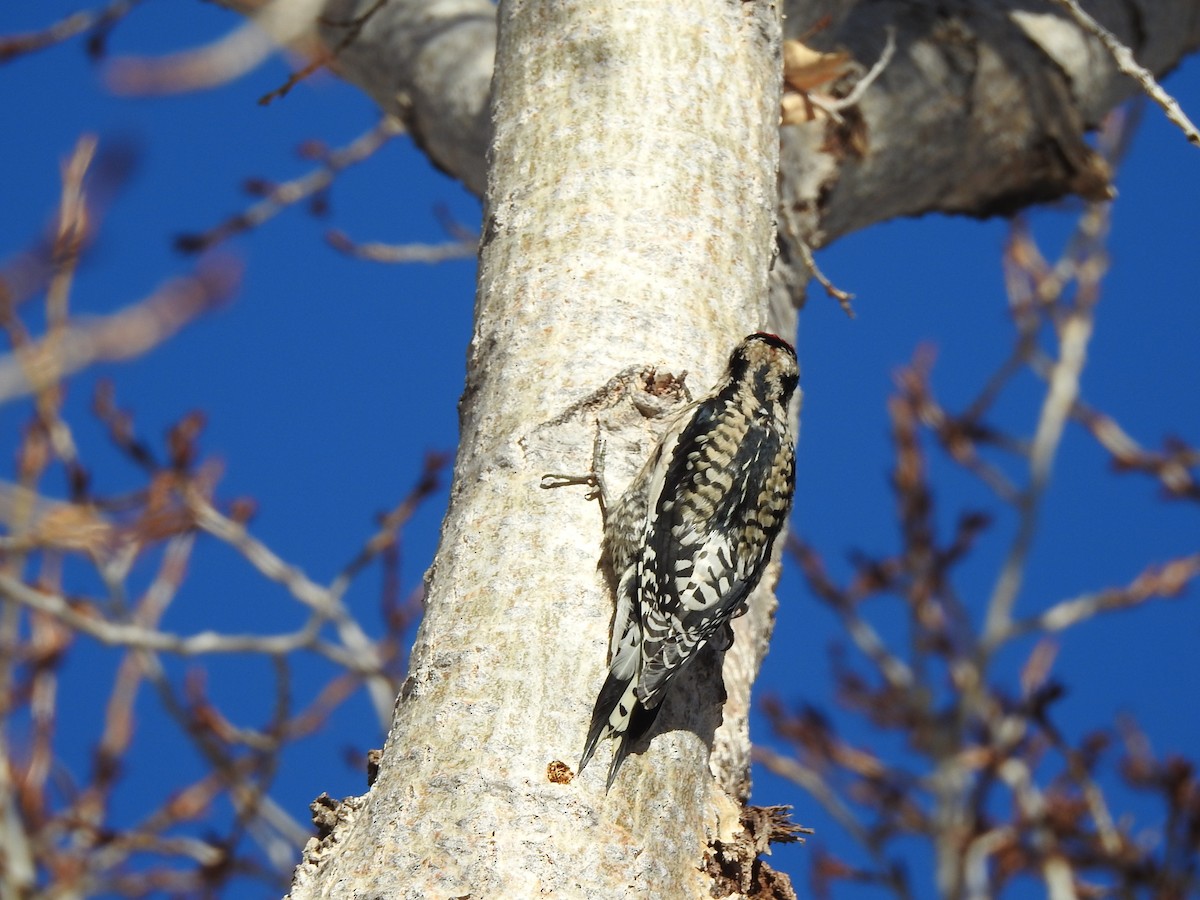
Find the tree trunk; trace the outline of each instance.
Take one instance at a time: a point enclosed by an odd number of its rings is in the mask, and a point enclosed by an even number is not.
[[[568,2],[525,1],[500,4],[491,150],[476,312],[451,502],[428,587],[427,608],[375,784],[369,794],[338,806],[332,832],[310,847],[296,875],[292,897],[691,897],[735,894],[716,856],[734,845],[748,781],[747,700],[769,632],[770,596],[761,590],[720,670],[712,652],[677,682],[650,739],[627,760],[611,792],[604,792],[607,747],[581,778],[571,778],[604,674],[613,596],[599,564],[602,517],[583,489],[540,490],[543,473],[588,471],[597,427],[606,441],[606,475],[618,491],[646,456],[662,420],[646,413],[672,404],[671,386],[684,374],[693,393],[708,389],[736,341],[756,329],[795,330],[789,314],[769,315],[767,280],[773,254],[780,87],[778,10],[768,4],[723,0]]]
[[[685,371],[692,392],[708,389],[732,343],[755,328],[794,333],[790,301],[803,295],[805,250],[888,218],[937,210],[986,216],[1071,192],[1106,192],[1108,176],[1084,141],[1085,131],[1136,87],[1114,69],[1104,48],[1051,5],[999,0],[942,4],[795,0],[787,5],[788,34],[821,49],[847,48],[856,66],[828,92],[842,97],[882,55],[892,29],[896,51],[878,79],[843,115],[784,127],[780,195],[776,197],[779,91],[777,11],[766,2],[507,2],[497,9],[483,0],[329,0],[318,37],[336,53],[335,69],[403,119],[435,164],[486,196],[479,288],[451,505],[429,584],[427,613],[372,792],[331,807],[325,837],[311,846],[296,874],[293,897],[707,896],[746,893],[745,872],[721,871],[747,787],[746,699],[769,633],[771,601],[759,595],[723,662],[724,683],[711,655],[683,677],[648,744],[627,761],[610,794],[603,793],[605,752],[581,779],[571,780],[595,694],[603,678],[612,597],[598,564],[601,518],[581,489],[538,490],[542,473],[588,470],[597,427],[604,438],[610,488],[618,492],[645,456],[661,423],[649,414],[672,399],[653,395]],[[1190,0],[1098,0],[1087,7],[1158,74],[1175,65],[1200,39],[1200,16]],[[778,210],[781,255],[772,263],[773,214]],[[259,0],[223,0],[246,11]]]

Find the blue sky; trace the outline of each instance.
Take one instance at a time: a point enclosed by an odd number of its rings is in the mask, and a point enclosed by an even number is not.
[[[426,451],[452,451],[472,309],[474,262],[393,267],[348,259],[324,244],[324,231],[333,226],[362,241],[440,241],[439,207],[474,228],[479,205],[401,138],[338,178],[325,219],[295,208],[225,247],[248,266],[237,300],[139,360],[91,371],[72,382],[67,407],[82,424],[97,376],[110,377],[143,436],[154,441],[187,410],[203,409],[209,421],[200,446],[226,464],[220,496],[252,495],[259,505],[253,531],[282,556],[324,581],[341,568],[371,531],[374,515],[391,507],[414,484]],[[285,181],[312,168],[294,149],[309,138],[343,146],[376,122],[376,110],[362,94],[324,75],[265,108],[256,99],[281,84],[288,69],[278,58],[233,84],[204,93],[152,100],[108,96],[78,42],[0,66],[8,125],[0,153],[0,254],[7,257],[31,243],[57,205],[60,163],[84,131],[137,149],[136,175],[108,210],[99,244],[77,279],[71,306],[82,315],[113,312],[195,265],[171,249],[173,235],[207,229],[250,204],[239,185],[252,176]],[[932,385],[951,409],[969,400],[1012,346],[1000,262],[1006,223],[932,217],[889,223],[847,238],[818,255],[826,274],[857,296],[853,321],[817,291],[809,299],[798,339],[805,397],[794,529],[821,551],[835,576],[847,575],[849,550],[884,555],[898,548],[885,401],[894,371],[925,341],[939,349]],[[1200,154],[1150,106],[1118,180],[1107,276],[1082,394],[1150,448],[1169,435],[1200,443],[1195,363],[1200,337],[1195,281]],[[1194,507],[1164,503],[1146,478],[1112,475],[1106,458],[1082,432],[1072,428],[1063,444],[1019,607],[1028,612],[1075,594],[1131,580],[1147,562],[1195,552],[1200,534]],[[1055,671],[1071,689],[1055,710],[1066,733],[1076,736],[1132,711],[1161,750],[1188,752],[1200,745],[1200,719],[1187,713],[1200,679],[1200,611],[1193,590],[1182,599],[1090,623],[1065,637]],[[169,622],[177,630],[274,628],[292,606],[228,551],[207,541],[196,552],[188,585]],[[757,690],[793,701],[832,707],[828,649],[839,630],[792,571],[783,580],[778,629]],[[350,704],[323,737],[288,755],[275,796],[300,817],[316,793],[361,793],[363,777],[341,762],[342,746],[376,747],[382,740],[364,701]],[[111,38],[113,53],[160,53],[195,45],[236,25],[237,18],[209,4],[146,2]],[[182,770],[200,771],[183,743],[165,731],[134,754],[121,800],[132,817]],[[1014,526],[1014,513],[1002,509],[958,585],[968,607],[981,611]],[[844,839],[813,801],[767,773],[756,772],[755,801],[796,805],[796,819],[819,830],[812,843],[850,854]],[[404,532],[403,584],[415,586],[432,557],[446,494],[444,487]],[[254,723],[266,715],[272,698],[244,690],[256,666],[228,659],[217,666],[209,688]],[[948,526],[963,507],[998,506],[933,453],[939,521]],[[98,429],[80,424],[80,443],[106,491],[137,484],[138,473],[108,448]],[[46,0],[0,10],[0,34],[41,27],[77,4]],[[1004,423],[1020,435],[1033,433],[1037,396],[1028,381],[1004,407]],[[1200,114],[1200,68],[1193,61],[1165,80],[1186,110]],[[1037,211],[1033,227],[1053,250],[1072,220],[1069,208]],[[92,690],[87,667],[102,655],[86,646],[65,675],[81,700]],[[84,704],[72,722],[84,761],[101,712]],[[370,621],[379,585],[373,575],[359,584],[349,602]],[[29,410],[19,404],[0,409],[0,427],[11,445]],[[775,862],[802,879],[808,851],[784,848]],[[847,736],[869,741],[869,734],[845,719]],[[756,738],[771,743],[763,720],[755,718]],[[11,450],[0,461],[2,477],[12,476]]]

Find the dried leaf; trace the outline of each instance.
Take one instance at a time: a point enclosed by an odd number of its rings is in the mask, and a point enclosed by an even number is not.
[[[796,40],[785,40],[783,44],[784,79],[788,86],[798,91],[809,91],[837,80],[848,71],[852,63],[851,55],[845,51],[823,52],[814,50]]]

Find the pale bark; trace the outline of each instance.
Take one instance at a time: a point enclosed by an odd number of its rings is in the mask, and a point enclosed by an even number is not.
[[[861,75],[880,57],[889,26],[895,30],[897,50],[889,66],[840,125],[824,119],[782,130],[780,252],[771,283],[778,302],[802,298],[808,276],[803,252],[884,220],[936,211],[986,217],[1075,192],[1095,196],[1107,188],[1107,174],[1084,139],[1111,107],[1137,93],[1137,85],[1117,71],[1107,50],[1052,3],[1027,0],[964,0],[955,4],[842,0],[787,0],[786,37],[801,37],[816,47],[849,49]],[[486,0],[392,0],[376,9],[375,0],[330,0],[320,38],[337,52],[337,71],[369,93],[382,108],[402,115],[431,160],[479,194],[484,187],[490,127],[487,96],[495,42],[494,6]],[[1088,0],[1087,9],[1132,49],[1139,63],[1162,76],[1200,44],[1200,5],[1194,0]],[[345,24],[370,11],[362,27],[348,43]],[[845,96],[856,74],[836,87]],[[249,0],[222,0],[244,10]],[[827,15],[830,24],[813,29]]]
[[[1102,193],[1107,178],[1083,140],[1084,131],[1134,87],[1108,63],[1106,52],[1048,5],[990,0],[955,3],[792,3],[787,27],[796,36],[827,9],[835,19],[811,44],[850,49],[863,72],[877,60],[892,24],[898,49],[892,62],[841,125],[821,120],[783,129],[782,205],[775,205],[779,81],[775,11],[760,2],[515,2],[502,5],[498,52],[494,8],[484,0],[394,0],[377,8],[349,43],[345,24],[375,0],[331,0],[321,36],[338,53],[337,70],[405,120],[432,160],[478,192],[488,183],[478,298],[451,506],[429,585],[428,608],[376,782],[370,794],[332,807],[329,835],[311,847],[296,875],[293,897],[709,896],[714,846],[732,842],[748,781],[748,693],[768,639],[772,602],[760,596],[724,662],[725,706],[716,703],[723,682],[710,655],[683,679],[648,747],[630,758],[608,797],[602,792],[607,749],[580,780],[557,784],[547,772],[560,761],[573,771],[603,668],[612,597],[598,563],[601,517],[579,490],[540,491],[543,472],[587,470],[597,422],[607,440],[609,485],[619,491],[647,450],[659,423],[636,410],[637,389],[609,382],[629,366],[687,373],[692,391],[707,389],[733,341],[757,328],[794,333],[790,304],[807,277],[796,252],[885,219],[935,210],[983,215],[1075,191]],[[1197,44],[1200,22],[1193,0],[1113,2],[1088,5],[1155,72],[1164,72]],[[767,288],[775,210],[784,240]],[[495,54],[495,132],[486,99]]]
[[[734,894],[711,857],[736,845],[748,769],[747,699],[769,632],[770,595],[761,591],[725,661],[724,687],[731,697],[722,718],[722,677],[710,652],[677,684],[649,744],[627,760],[611,793],[604,791],[608,747],[578,780],[552,779],[555,766],[573,772],[604,671],[613,598],[599,565],[601,514],[580,489],[540,490],[544,472],[588,470],[597,425],[606,437],[608,480],[619,491],[646,453],[660,422],[637,409],[659,401],[636,385],[604,387],[623,370],[653,365],[686,378],[694,392],[710,386],[736,340],[769,324],[767,279],[773,251],[780,83],[778,11],[767,4],[709,0],[508,3],[500,8],[491,156],[476,312],[451,503],[429,584],[426,612],[375,784],[368,795],[337,807],[331,835],[311,846],[296,876],[292,897],[695,897]],[[787,312],[774,328],[795,330]]]
[[[784,206],[797,214],[796,232],[814,247],[888,218],[938,211],[981,216],[1014,210],[1072,192],[1095,196],[1106,188],[1106,172],[1083,138],[1113,106],[1137,92],[1136,84],[1119,73],[1105,47],[1051,3],[982,1],[951,4],[896,2],[816,5],[840,8],[836,24],[810,39],[816,47],[848,49],[864,69],[882,54],[888,27],[895,30],[897,53],[843,128],[823,121],[814,127],[784,128]],[[1165,73],[1200,42],[1200,5],[1193,0],[1103,0],[1085,5],[1133,50],[1139,61],[1156,73]],[[813,5],[795,1],[789,7],[789,31],[803,31],[815,21]]]
[[[491,136],[488,99],[496,46],[495,6],[487,0],[393,0],[379,7],[374,0],[327,0],[320,37],[336,54],[335,70],[369,94],[382,109],[404,118],[415,141],[426,151],[432,161],[477,194],[482,194],[486,183],[485,158]]]
[[[934,210],[984,216],[1079,190],[1098,191],[1104,179],[1081,138],[1108,110],[1137,91],[1135,84],[1117,72],[1106,49],[1051,3],[1026,0],[964,0],[955,4],[837,0],[791,0],[786,5],[786,36],[804,36],[825,13],[833,23],[805,39],[816,47],[848,49],[865,72],[880,56],[888,25],[896,28],[897,54],[849,118],[866,145],[862,156],[849,151],[845,131],[827,122],[784,128],[783,189],[796,234],[813,247],[880,221]],[[486,99],[494,42],[493,6],[485,0],[391,0],[370,17],[360,33],[338,53],[338,70],[387,109],[401,110],[397,97],[410,102],[417,137],[435,162],[477,192],[482,190],[488,134]],[[1139,62],[1161,76],[1200,44],[1200,5],[1194,0],[1088,0],[1086,7],[1133,50]],[[373,6],[375,0],[330,0],[328,19],[343,23]],[[327,27],[321,32],[328,45],[338,46],[347,34],[344,27]]]

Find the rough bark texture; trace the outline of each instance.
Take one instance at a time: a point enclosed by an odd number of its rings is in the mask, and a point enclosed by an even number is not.
[[[701,660],[668,702],[652,742],[628,761],[610,796],[602,792],[607,749],[580,780],[571,777],[602,670],[612,597],[597,565],[600,513],[578,490],[540,491],[541,473],[587,470],[597,422],[607,441],[610,488],[620,491],[659,427],[648,411],[668,404],[645,373],[687,373],[692,391],[707,389],[732,341],[761,325],[787,335],[796,327],[789,305],[807,279],[800,252],[882,220],[936,210],[983,216],[1072,192],[1102,193],[1107,177],[1084,141],[1085,130],[1136,88],[1115,71],[1102,47],[1050,5],[1029,0],[961,0],[946,3],[796,0],[788,5],[788,36],[800,37],[825,13],[831,18],[805,42],[850,50],[859,67],[828,91],[842,97],[880,56],[892,25],[897,49],[889,66],[841,122],[816,121],[783,129],[779,206],[775,206],[778,92],[776,10],[764,2],[510,2],[497,10],[484,0],[330,0],[318,37],[337,54],[336,70],[406,121],[434,162],[482,194],[491,150],[478,302],[452,502],[429,587],[429,606],[374,789],[364,797],[321,806],[322,835],[296,873],[294,897],[708,896],[789,894],[737,851],[748,767],[745,728],[749,689],[766,644],[773,607],[760,596],[724,660],[725,708],[712,701],[722,683],[715,656]],[[1200,17],[1195,0],[1098,0],[1084,4],[1155,72],[1165,72],[1200,41]],[[781,244],[766,296],[772,214],[778,210]],[[495,64],[495,121],[488,116],[488,84]]]
[[[769,633],[769,599],[761,592],[726,658],[724,685],[731,699],[722,724],[720,659],[711,653],[688,672],[663,710],[651,741],[628,759],[611,793],[603,791],[608,746],[581,778],[572,778],[597,690],[603,681],[613,598],[598,564],[601,515],[580,489],[540,490],[544,472],[589,470],[597,425],[606,437],[609,486],[619,491],[645,455],[660,423],[646,412],[670,404],[642,369],[683,375],[695,392],[711,385],[735,341],[768,323],[767,280],[773,249],[780,80],[778,8],[739,0],[502,3],[494,95],[494,125],[476,313],[451,503],[429,585],[426,614],[372,792],[321,814],[328,827],[297,872],[292,897],[693,897],[737,895],[712,854],[737,845],[747,773],[746,699]]]
[[[1107,187],[1107,176],[1083,137],[1110,108],[1134,94],[1138,88],[1116,70],[1106,49],[1050,3],[1037,0],[957,0],[953,3],[840,0],[787,0],[785,35],[824,49],[847,48],[857,62],[857,71],[830,89],[843,97],[882,54],[889,26],[895,29],[896,52],[889,66],[840,124],[822,121],[783,128],[780,185],[780,254],[772,279],[773,304],[801,298],[808,278],[801,244],[814,248],[881,221],[935,211],[984,216],[1077,192],[1095,196]],[[337,71],[369,93],[383,108],[402,115],[432,160],[473,190],[482,194],[490,129],[486,101],[495,40],[494,7],[486,0],[393,0],[377,8],[374,0],[331,0],[321,37],[337,53]],[[1086,0],[1085,7],[1132,49],[1141,63],[1162,76],[1200,44],[1200,5],[1193,0]],[[249,0],[222,0],[244,10]],[[360,31],[346,27],[366,14]]]
[[[495,6],[487,0],[395,0],[379,6],[374,0],[329,0],[319,37],[336,55],[335,70],[369,94],[382,109],[397,115],[406,122],[413,137],[436,164],[477,194],[482,194],[486,183],[485,157],[491,135],[488,100],[496,47]]]
[[[1137,92],[1136,85],[1116,70],[1106,49],[1049,2],[965,0],[950,3],[877,2],[788,2],[787,35],[806,35],[827,14],[829,24],[808,39],[815,48],[850,50],[862,75],[881,57],[891,28],[897,47],[889,65],[839,124],[824,120],[781,129],[780,262],[772,290],[802,299],[807,271],[800,243],[815,248],[884,220],[936,211],[985,217],[1074,193],[1095,197],[1108,189],[1108,174],[1084,137],[1109,109]],[[1084,5],[1133,49],[1140,62],[1163,74],[1200,43],[1200,6],[1192,0],[1098,0]],[[837,95],[846,95],[855,76],[833,87]]]
[[[1137,88],[1116,71],[1106,50],[1050,3],[1033,0],[958,0],[952,3],[833,0],[790,0],[786,5],[786,34],[821,48],[848,48],[864,72],[881,56],[889,24],[896,29],[897,53],[842,128],[823,121],[784,129],[782,188],[794,233],[814,247],[882,220],[932,211],[987,215],[1077,190],[1098,191],[1104,175],[1082,141],[1083,132]],[[339,52],[339,72],[369,92],[385,108],[397,110],[396,97],[411,99],[418,137],[435,161],[475,190],[481,191],[487,142],[486,93],[494,43],[493,7],[484,0],[392,0],[372,15],[356,38]],[[1167,72],[1200,43],[1200,5],[1193,0],[1086,0],[1085,8],[1130,46],[1141,63],[1158,74]],[[373,0],[331,0],[331,21],[345,22],[373,6]],[[329,45],[337,47],[347,34],[343,26],[322,32]],[[854,76],[836,90],[845,95]],[[811,31],[827,15],[827,25]]]
[[[897,50],[890,64],[840,126],[829,122],[783,129],[783,201],[791,231],[814,247],[883,220],[935,211],[985,216],[1074,193],[1096,196],[1107,187],[1107,173],[1083,137],[1112,106],[1134,94],[1137,85],[1117,72],[1106,49],[1050,3],[982,1],[948,3],[881,2],[812,4],[796,0],[788,5],[788,33],[803,34],[826,12],[835,18],[829,27],[816,32],[808,42],[821,49],[847,48],[864,70],[882,56],[889,28],[894,29]],[[1084,5],[1131,48],[1141,63],[1159,74],[1168,70],[1200,43],[1200,6],[1193,1],[1105,0]]]

